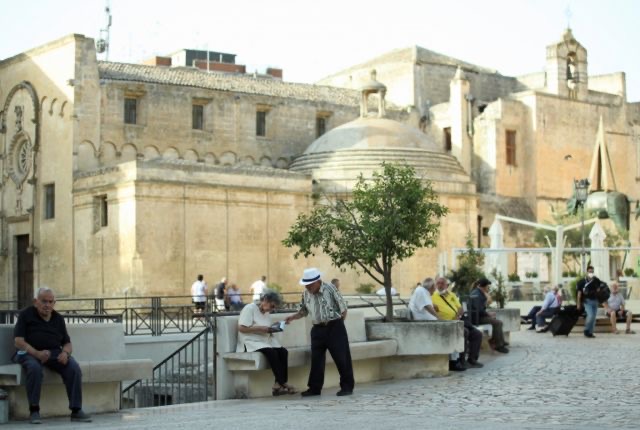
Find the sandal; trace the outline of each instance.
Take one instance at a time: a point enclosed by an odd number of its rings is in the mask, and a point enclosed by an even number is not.
[[[297,394],[298,392],[295,387],[292,386],[288,384],[284,384],[283,387],[287,394]]]
[[[288,390],[284,387],[283,386],[279,386],[277,387],[273,387],[272,390],[272,395],[274,396],[278,396],[286,394],[289,394]]]
[[[635,331],[629,329],[624,333],[629,334],[636,334]]]

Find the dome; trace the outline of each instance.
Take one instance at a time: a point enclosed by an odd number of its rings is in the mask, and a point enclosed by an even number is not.
[[[458,192],[475,192],[475,188],[468,175],[463,169],[455,157],[451,156],[419,130],[390,119],[382,118],[359,118],[330,131],[313,142],[302,155],[292,162],[291,170],[311,174],[313,179],[322,184],[325,190],[336,190],[349,191],[360,174],[370,178],[374,171],[379,170],[382,162],[406,164],[414,168],[421,177],[431,180],[438,190],[438,183],[448,183],[447,190],[457,189]]]
[[[375,71],[372,71],[371,80],[362,88],[361,113],[360,118],[340,126],[321,136],[308,147],[305,152],[292,163],[290,170],[311,174],[313,181],[325,191],[344,192],[350,191],[361,174],[366,178],[371,177],[375,171],[379,170],[383,162],[405,164],[414,168],[419,176],[432,181],[436,190],[458,193],[475,193],[475,186],[456,158],[444,152],[440,145],[434,142],[426,135],[417,129],[384,117],[385,113],[385,97],[386,87],[375,80]],[[368,95],[379,93],[378,115],[369,114],[367,106]]]

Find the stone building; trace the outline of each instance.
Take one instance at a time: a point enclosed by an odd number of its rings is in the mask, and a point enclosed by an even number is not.
[[[422,251],[397,267],[394,282],[404,294],[419,280],[438,271],[437,253],[463,245],[468,230],[481,236],[496,212],[537,220],[548,218],[549,204],[562,203],[571,193],[572,180],[585,174],[580,166],[589,165],[599,117],[603,118],[618,189],[638,200],[640,108],[638,103],[626,103],[624,73],[598,77],[588,76],[586,52],[568,31],[560,42],[547,48],[547,71],[518,79],[416,47],[398,50],[336,74],[315,85],[284,82],[278,69],[265,76],[245,75],[238,66],[169,66],[166,59],[143,65],[97,61],[93,40],[74,34],[0,62],[0,170],[0,300],[28,301],[34,285],[50,285],[63,296],[186,295],[196,273],[204,273],[210,284],[223,275],[237,281],[243,291],[261,275],[293,292],[302,267],[311,264],[324,268],[329,276],[338,273],[322,255],[311,261],[293,260],[292,252],[280,243],[299,212],[310,210],[314,187],[347,190],[360,171],[370,172],[383,158],[412,163],[433,184],[451,213],[444,222],[438,249]],[[376,104],[363,97],[373,90],[389,103],[372,116],[366,112]],[[349,272],[340,275],[348,292],[369,279]],[[638,244],[638,227],[631,223],[631,243]],[[509,232],[512,244],[521,240],[515,229]],[[564,161],[565,154],[572,154],[572,165]],[[371,69],[377,69],[377,77],[371,81]]]

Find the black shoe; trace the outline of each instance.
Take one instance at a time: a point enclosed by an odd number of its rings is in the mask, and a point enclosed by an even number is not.
[[[501,353],[509,353],[509,350],[504,346],[500,347],[497,347],[495,350]]]
[[[473,361],[469,360],[468,362],[467,360],[467,368],[482,368],[483,366],[483,364],[479,362],[475,361]]]
[[[594,337],[596,336],[591,333],[584,333],[584,336],[588,338],[596,338]]]
[[[459,362],[450,362],[449,365],[449,370],[452,371],[466,371],[466,367],[462,364]]]
[[[352,390],[346,390],[342,389],[335,394],[338,396],[346,396],[354,394]]]
[[[321,394],[319,391],[316,391],[309,389],[308,390],[301,392],[301,396],[304,397],[317,396]]]
[[[535,326],[531,326],[526,330],[534,330],[537,328]]]
[[[92,418],[82,410],[79,410],[79,411],[71,413],[70,418],[71,421],[78,422],[91,422]]]

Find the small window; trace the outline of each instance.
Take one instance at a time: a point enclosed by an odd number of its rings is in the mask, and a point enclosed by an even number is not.
[[[109,219],[108,218],[108,204],[107,195],[100,195],[94,197],[93,202],[93,220],[94,232],[98,232],[104,227],[108,226]]]
[[[135,98],[126,97],[124,101],[124,122],[127,124],[137,124],[137,110],[138,100]]]
[[[482,227],[482,236],[489,236],[489,227]]]
[[[506,164],[509,166],[516,166],[516,131],[510,130],[506,130]]]
[[[44,200],[45,198],[44,207],[44,219],[55,219],[55,184],[46,184],[44,187]]]
[[[316,137],[319,137],[326,133],[326,125],[327,119],[324,117],[317,117],[316,120]]]
[[[199,104],[193,104],[192,107],[192,129],[199,130],[204,130],[204,106]]]
[[[444,133],[444,148],[446,152],[451,152],[452,148],[451,127],[447,127],[443,129]]]
[[[266,136],[266,116],[267,112],[265,111],[257,111],[256,114],[256,135],[259,136]]]
[[[108,203],[106,194],[98,197],[98,204],[100,216],[100,227],[104,227],[108,226]]]

